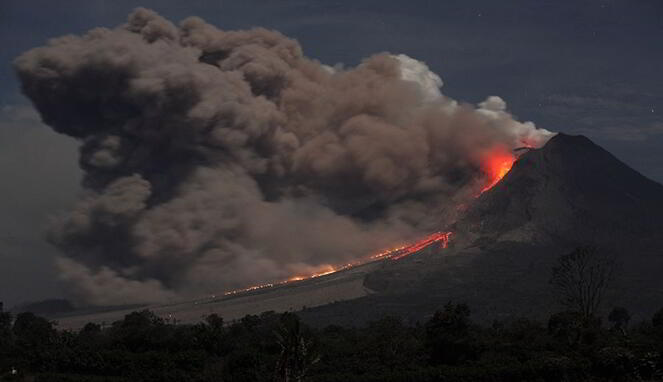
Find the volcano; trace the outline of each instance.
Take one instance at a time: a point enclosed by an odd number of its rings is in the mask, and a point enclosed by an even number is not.
[[[558,134],[539,150],[530,150],[521,156],[498,185],[483,193],[456,225],[456,229],[470,232],[486,239],[545,242],[553,240],[590,242],[620,240],[626,235],[645,236],[659,234],[663,216],[663,186],[643,176],[585,137]]]
[[[358,324],[387,315],[401,316],[412,321],[421,320],[447,302],[467,302],[479,320],[503,319],[523,316],[543,318],[562,307],[555,306],[555,298],[548,282],[556,259],[580,245],[596,245],[604,253],[616,259],[617,271],[604,307],[623,306],[642,318],[663,306],[663,281],[660,277],[663,264],[663,186],[645,177],[584,136],[557,134],[541,148],[525,150],[504,177],[491,188],[482,193],[448,230],[455,234],[447,250],[429,248],[401,261],[388,262],[366,276],[364,285],[375,293],[362,298],[318,308],[302,313],[311,322],[323,324],[335,322]]]
[[[603,308],[622,306],[631,311],[635,320],[649,316],[663,305],[663,281],[660,276],[663,265],[663,186],[643,176],[585,137],[557,134],[539,149],[517,150],[518,157],[506,174],[488,187],[463,211],[454,223],[419,242],[378,255],[372,262],[342,267],[334,271],[297,281],[240,290],[220,298],[213,297],[169,305],[147,307],[157,313],[186,322],[200,319],[201,315],[216,312],[230,319],[271,310],[295,310],[308,323],[318,326],[330,324],[361,325],[388,315],[401,317],[411,323],[424,320],[447,302],[466,303],[471,307],[474,319],[481,321],[524,317],[544,319],[553,312],[561,310],[548,282],[557,259],[581,245],[595,245],[605,254],[616,259],[617,269]],[[118,319],[130,311],[114,311],[105,316],[93,315],[59,319],[66,327],[78,327],[86,322]]]

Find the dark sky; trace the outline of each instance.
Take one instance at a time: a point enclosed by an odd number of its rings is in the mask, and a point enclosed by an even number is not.
[[[128,13],[137,6],[149,7],[175,22],[194,14],[225,30],[260,26],[276,29],[300,41],[306,54],[328,64],[356,65],[365,56],[384,51],[403,53],[427,63],[444,81],[443,93],[460,101],[476,103],[493,94],[502,97],[520,120],[530,120],[547,130],[586,135],[646,176],[663,183],[663,55],[663,0],[513,0],[509,1],[473,0],[390,1],[382,0],[343,1],[288,0],[134,1],[89,0],[3,0],[0,5],[0,171],[3,181],[0,193],[0,299],[11,305],[24,301],[61,295],[51,263],[56,251],[42,240],[50,216],[71,206],[79,193],[76,142],[46,129],[21,93],[10,62],[23,51],[44,44],[47,39],[70,33],[80,33],[98,26],[112,27],[124,22]]]

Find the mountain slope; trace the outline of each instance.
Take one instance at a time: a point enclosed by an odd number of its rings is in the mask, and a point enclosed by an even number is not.
[[[559,134],[541,148],[523,153],[505,177],[491,189],[480,195],[451,227],[439,227],[444,231],[454,231],[446,250],[437,245],[431,245],[411,256],[374,263],[306,281],[234,296],[192,301],[169,305],[149,307],[159,314],[187,322],[198,320],[202,314],[216,312],[229,319],[272,309],[277,311],[305,309],[297,313],[311,324],[321,326],[329,324],[359,325],[389,315],[402,317],[411,323],[425,319],[449,301],[469,303],[475,320],[486,321],[524,316],[542,319],[560,309],[548,283],[552,268],[559,256],[569,253],[577,245],[594,244],[599,246],[603,254],[617,259],[618,269],[604,308],[623,305],[634,314],[634,321],[647,317],[663,306],[663,281],[660,276],[663,264],[663,186],[644,177],[586,138]],[[89,320],[106,321],[119,318],[128,311],[115,311],[102,314],[58,318],[67,327],[78,327]]]
[[[505,240],[530,241],[547,241],[555,239],[586,242],[636,236],[641,237],[656,234],[663,221],[663,186],[643,176],[585,137],[557,134],[543,148],[525,153],[514,164],[512,169],[499,184],[481,196],[455,226],[458,230],[471,232],[481,236]]]
[[[468,302],[478,320],[523,316],[543,318],[559,309],[548,283],[556,259],[583,244],[598,245],[604,255],[616,258],[618,269],[604,308],[620,305],[629,309],[638,317],[645,317],[663,306],[663,282],[660,278],[663,262],[663,186],[646,178],[585,137],[557,134],[542,149],[531,150],[521,155],[507,175],[490,190],[480,195],[451,228],[454,234],[447,250],[428,249],[419,254],[401,261],[386,262],[382,267],[366,276],[365,285],[376,293],[370,296],[304,312],[304,317],[313,323],[324,324],[336,322],[358,324],[387,314],[401,316],[411,321],[421,320],[448,301]]]

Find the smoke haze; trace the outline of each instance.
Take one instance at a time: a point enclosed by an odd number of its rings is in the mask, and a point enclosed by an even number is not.
[[[87,193],[72,212],[55,220],[48,239],[63,252],[57,263],[61,276],[77,300],[99,304],[153,302],[235,288],[288,277],[366,256],[374,251],[440,229],[453,215],[456,205],[473,197],[487,183],[481,165],[496,150],[542,145],[553,133],[513,119],[501,98],[492,95],[476,107],[459,104],[441,93],[442,79],[421,62],[404,55],[375,54],[353,68],[330,67],[304,56],[298,43],[277,32],[259,28],[241,31],[223,31],[193,16],[176,25],[150,10],[136,9],[125,24],[115,29],[96,28],[81,36],[63,36],[23,54],[14,61],[24,91],[50,127],[80,141],[80,165],[84,172],[83,184]]]

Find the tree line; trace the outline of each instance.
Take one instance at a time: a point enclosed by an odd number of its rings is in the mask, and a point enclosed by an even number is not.
[[[480,325],[472,321],[471,308],[462,303],[447,303],[426,320],[414,325],[406,325],[398,317],[385,317],[361,327],[344,327],[333,325],[322,328],[307,327],[295,314],[267,312],[228,323],[213,313],[197,324],[179,324],[164,319],[147,310],[134,312],[104,328],[91,322],[79,331],[58,330],[55,323],[31,313],[0,313],[0,381],[273,381],[312,382],[397,381],[643,381],[663,379],[663,308],[647,321],[631,324],[629,312],[623,308],[613,308],[605,318],[598,314],[602,295],[612,272],[610,262],[598,256],[595,249],[584,247],[562,257],[552,274],[551,281],[566,309],[552,315],[545,321],[513,319]]]

